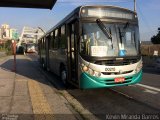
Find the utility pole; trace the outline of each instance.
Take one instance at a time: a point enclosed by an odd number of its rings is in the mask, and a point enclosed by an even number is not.
[[[134,12],[136,12],[136,0],[134,0]]]

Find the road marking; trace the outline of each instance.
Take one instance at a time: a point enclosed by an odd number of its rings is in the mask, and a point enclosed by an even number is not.
[[[49,120],[47,119],[52,120],[53,118],[53,113],[48,102],[47,101],[41,88],[42,87],[40,87],[38,82],[33,80],[29,80],[28,83],[29,91],[31,99],[31,101],[33,109],[34,116],[35,120],[42,119],[43,117],[43,120]]]
[[[158,94],[158,92],[151,90],[147,89],[146,88],[144,92],[154,94]]]
[[[147,86],[149,85],[139,84],[135,84],[137,85],[145,88],[149,88],[148,89],[160,92],[160,89],[155,87]]]
[[[128,98],[132,99],[134,98],[124,93],[117,90],[115,90],[111,88],[110,87],[111,90],[120,94]]]

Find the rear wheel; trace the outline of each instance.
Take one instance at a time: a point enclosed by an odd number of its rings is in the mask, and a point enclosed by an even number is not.
[[[45,71],[46,69],[46,67],[44,59],[42,59],[42,67]]]
[[[67,74],[67,72],[65,68],[63,67],[61,67],[60,76],[61,80],[66,87],[68,87]]]

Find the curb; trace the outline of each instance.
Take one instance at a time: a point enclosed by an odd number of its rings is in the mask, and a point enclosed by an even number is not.
[[[88,120],[99,120],[96,116],[86,109],[72,96],[65,90],[60,90],[59,92],[56,88],[56,93],[61,95],[61,96],[65,98],[63,99],[66,99],[68,103],[72,106],[74,110],[78,112],[83,119]],[[57,86],[55,87],[59,88],[59,85],[53,81],[52,80],[49,76],[47,76],[45,72],[41,69],[39,67],[39,69],[44,75],[46,77],[48,82],[52,85]]]
[[[97,117],[88,110],[84,108],[81,104],[82,103],[80,103],[71,95],[65,90],[59,90],[59,91],[56,89],[55,92],[60,95],[66,100],[67,100],[67,101],[76,112],[85,120],[99,120]],[[45,76],[47,81],[53,86],[53,85],[57,88],[60,88],[60,86],[52,80],[53,79],[49,76],[39,67],[38,70],[40,70],[40,72],[42,72],[44,76]],[[26,56],[27,58],[28,59],[32,61],[32,59],[30,57]]]

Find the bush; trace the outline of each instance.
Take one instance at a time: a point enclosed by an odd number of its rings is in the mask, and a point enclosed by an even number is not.
[[[7,55],[12,55],[13,51],[12,53],[12,42],[13,41],[10,40],[6,41],[5,46],[5,50]]]

